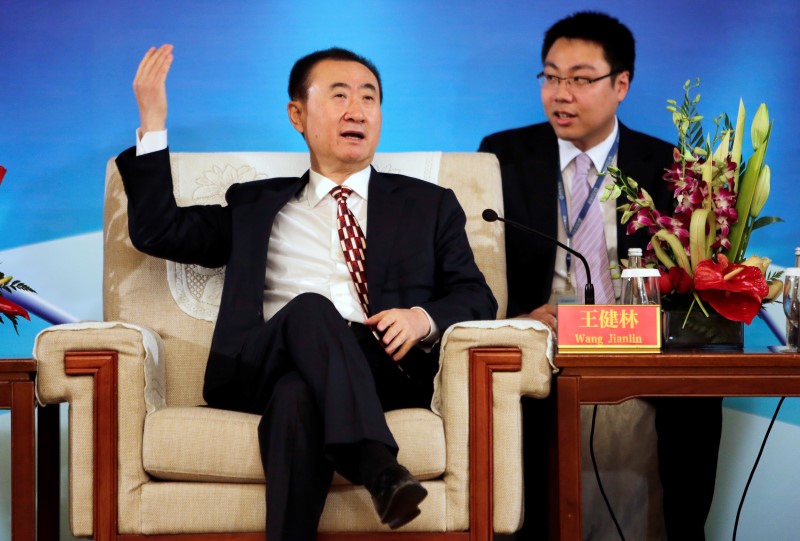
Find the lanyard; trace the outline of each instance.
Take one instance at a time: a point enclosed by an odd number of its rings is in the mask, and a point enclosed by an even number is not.
[[[596,181],[590,192],[571,229],[569,227],[568,211],[565,194],[565,190],[562,172],[559,169],[558,182],[558,196],[564,230],[567,236],[567,244],[571,247],[571,240],[581,225],[585,217],[605,179],[606,175],[598,176]],[[619,141],[619,132],[617,132],[614,142],[606,158],[602,171],[606,171],[616,155],[618,151]],[[566,267],[567,275],[569,275],[571,266],[571,254],[567,251],[566,258]]]

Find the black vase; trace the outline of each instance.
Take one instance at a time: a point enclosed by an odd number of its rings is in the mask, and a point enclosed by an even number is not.
[[[667,350],[726,351],[742,351],[744,343],[744,323],[729,320],[707,307],[708,311],[707,317],[698,306],[694,306],[691,311],[684,309],[664,309],[662,316],[662,349]]]

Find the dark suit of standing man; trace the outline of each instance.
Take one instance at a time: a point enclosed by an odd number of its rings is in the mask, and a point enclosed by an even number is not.
[[[496,154],[501,164],[505,217],[555,237],[566,238],[559,211],[558,182],[563,169],[565,184],[572,164],[561,163],[560,152],[589,152],[610,144],[618,135],[617,166],[650,193],[658,209],[672,209],[674,204],[666,182],[661,179],[672,162],[673,145],[627,128],[616,120],[616,110],[627,94],[634,72],[635,45],[631,31],[617,20],[601,13],[581,12],[557,22],[546,33],[542,49],[541,98],[548,122],[493,134],[483,139],[479,150]],[[664,517],[669,539],[685,541],[704,539],[704,525],[713,496],[721,426],[721,399],[655,399],[660,477],[664,491]],[[556,328],[555,302],[560,290],[583,291],[578,286],[566,287],[564,255],[555,245],[507,228],[506,245],[509,300],[507,315],[534,318]],[[523,399],[526,473],[526,520],[519,539],[537,539],[547,521],[546,473],[533,468],[547,460],[547,449],[540,436],[546,432],[548,409],[552,404]],[[616,224],[616,234],[606,239],[610,262],[626,256],[628,247],[645,247],[649,239],[643,230],[630,238],[611,208],[603,212],[604,226]],[[601,172],[604,155],[593,169]]]
[[[180,262],[227,267],[219,314],[214,331],[204,383],[204,398],[212,406],[260,414],[259,440],[267,492],[267,534],[269,541],[313,541],[334,470],[369,490],[381,521],[395,529],[414,519],[427,492],[396,460],[397,446],[385,422],[384,410],[406,407],[429,407],[438,360],[437,336],[448,326],[462,320],[493,318],[498,306],[476,265],[464,231],[465,216],[452,192],[418,179],[376,172],[370,165],[379,139],[381,124],[381,85],[377,70],[368,60],[342,49],[321,50],[297,61],[290,77],[288,115],[293,125],[304,137],[310,149],[311,170],[302,177],[264,180],[232,186],[225,195],[227,204],[178,208],[174,200],[165,129],[166,111],[165,79],[172,61],[172,46],[148,51],[133,82],[141,117],[139,148],[126,150],[117,160],[129,201],[129,228],[133,244],[146,253]],[[339,185],[353,190],[346,203],[369,233],[366,254],[368,306],[360,302],[337,238],[337,203],[329,191]]]

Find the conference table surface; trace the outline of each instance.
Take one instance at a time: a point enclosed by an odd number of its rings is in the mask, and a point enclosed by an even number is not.
[[[559,370],[557,381],[559,492],[559,518],[560,540],[581,540],[581,487],[580,406],[587,404],[617,404],[636,397],[679,396],[800,396],[800,354],[746,349],[738,352],[700,352],[691,350],[641,354],[636,353],[618,354],[556,354],[555,363]]]

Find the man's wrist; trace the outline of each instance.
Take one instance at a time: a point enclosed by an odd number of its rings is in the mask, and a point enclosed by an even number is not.
[[[167,139],[167,131],[166,129],[158,131],[149,131],[143,132],[141,128],[138,128],[136,135],[136,142],[137,156],[138,156],[166,149],[168,144]]]
[[[410,309],[412,310],[416,310],[422,313],[426,318],[428,320],[429,328],[427,335],[420,339],[420,342],[428,344],[433,344],[438,340],[439,336],[439,331],[438,327],[433,320],[426,310],[419,306],[415,306]]]

